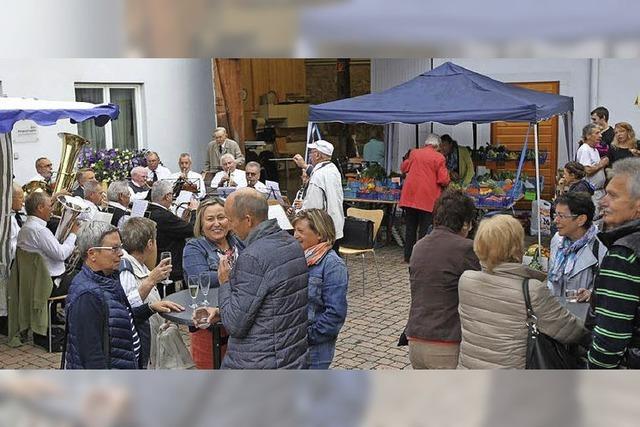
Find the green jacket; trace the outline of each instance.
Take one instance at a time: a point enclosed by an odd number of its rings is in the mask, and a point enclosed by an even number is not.
[[[39,254],[25,251],[17,247],[15,260],[12,268],[7,290],[8,304],[8,329],[9,345],[16,346],[21,344],[19,336],[20,332],[30,329],[37,334],[46,335],[48,327],[47,302],[51,294],[53,284],[46,265]]]
[[[474,166],[472,160],[470,150],[466,147],[458,146],[458,154],[459,174],[461,183],[465,186],[469,185],[475,174]]]

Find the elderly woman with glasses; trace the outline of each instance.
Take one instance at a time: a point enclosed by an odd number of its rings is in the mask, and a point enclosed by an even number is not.
[[[218,275],[218,267],[221,257],[227,255],[236,260],[244,245],[240,239],[230,232],[229,221],[224,210],[224,201],[218,197],[208,198],[201,202],[196,212],[196,217],[194,229],[194,238],[187,243],[184,249],[182,261],[186,281],[190,276],[198,279],[203,273],[208,275],[210,287],[217,288],[219,284]],[[190,327],[191,337],[191,348],[193,360],[199,369],[213,369],[212,352],[212,339],[211,332],[207,330],[200,330]],[[221,334],[223,338],[221,347],[223,358],[225,353],[227,335],[225,330],[222,328]]]
[[[328,369],[333,359],[337,337],[346,317],[347,306],[348,271],[344,262],[332,248],[335,241],[335,231],[333,221],[326,211],[319,209],[307,209],[299,212],[293,221],[294,230],[294,236],[302,246],[309,270],[308,297],[307,313],[308,317],[307,338],[309,346],[309,369]]]
[[[573,315],[554,298],[543,282],[546,275],[522,265],[524,238],[524,231],[519,221],[509,215],[497,215],[481,221],[474,239],[474,250],[482,267],[481,271],[466,270],[460,278],[458,290],[459,296],[459,311],[461,326],[461,339],[458,367],[472,369],[491,369],[500,368],[525,369],[526,362],[528,329],[525,322],[527,317],[522,281],[527,280],[532,308],[537,317],[537,326],[540,331],[564,344],[579,343],[589,336],[581,320]]]
[[[578,302],[585,302],[589,300],[599,264],[606,253],[607,249],[597,237],[598,229],[593,220],[595,213],[595,208],[589,194],[584,192],[569,192],[557,197],[555,204],[555,222],[558,231],[551,240],[551,255],[549,264],[548,285],[555,296],[564,296],[566,290],[576,290]]]
[[[84,225],[76,242],[83,261],[81,270],[72,281],[66,301],[66,314],[68,331],[66,350],[63,356],[66,369],[143,369],[143,359],[138,327],[156,312],[180,311],[184,309],[175,303],[163,301],[132,307],[128,301],[119,279],[119,267],[123,253],[119,230],[108,223],[96,221]]]

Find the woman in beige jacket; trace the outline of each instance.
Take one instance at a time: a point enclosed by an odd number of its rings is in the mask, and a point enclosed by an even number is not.
[[[527,339],[526,310],[522,287],[523,279],[529,278],[529,289],[532,307],[538,318],[538,329],[562,343],[575,343],[580,341],[588,334],[581,321],[572,314],[553,297],[545,284],[545,275],[521,264],[524,244],[524,230],[517,220],[507,215],[498,215],[481,222],[474,240],[474,250],[482,265],[482,271],[465,271],[459,280],[459,307],[462,335],[458,367],[472,369],[505,368],[525,369]]]

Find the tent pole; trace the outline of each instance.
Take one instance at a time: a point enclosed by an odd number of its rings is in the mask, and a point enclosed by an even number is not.
[[[419,148],[419,124],[416,124],[415,131],[415,147],[416,149]]]
[[[540,179],[539,156],[539,124],[536,122],[534,126],[534,134],[535,156],[535,162],[536,184],[537,206],[537,226],[538,234],[537,232],[538,242],[538,255],[540,255],[541,241],[541,229],[540,206],[541,201],[540,186]]]
[[[472,123],[473,141],[473,150],[476,151],[477,149],[477,125],[476,123]]]

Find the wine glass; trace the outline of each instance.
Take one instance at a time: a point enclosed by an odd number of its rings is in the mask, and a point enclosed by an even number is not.
[[[161,261],[167,258],[170,260],[169,263],[170,265],[172,256],[170,251],[169,253],[168,251],[166,252],[161,252],[160,257],[160,261]],[[166,279],[164,279],[161,283],[165,285],[171,284],[173,282],[168,278]]]
[[[207,307],[209,303],[207,300],[207,296],[209,291],[210,281],[210,277],[208,272],[202,272],[199,276],[199,281],[200,291],[203,295],[204,297],[203,306]]]
[[[196,309],[197,307],[196,301],[198,294],[199,288],[199,284],[198,277],[192,276],[188,278],[188,287],[190,295],[192,299],[192,303],[189,308]]]

